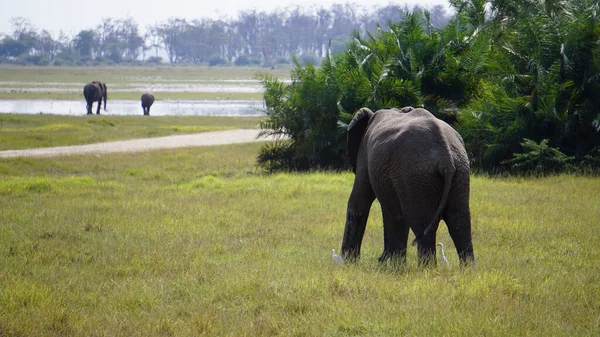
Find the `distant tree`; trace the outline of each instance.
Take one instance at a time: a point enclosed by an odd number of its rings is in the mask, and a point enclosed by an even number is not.
[[[92,60],[94,49],[96,47],[96,43],[95,32],[92,30],[81,30],[76,36],[73,41],[74,46],[75,50],[79,52],[80,57],[88,62]]]
[[[40,34],[39,45],[39,49],[41,53],[47,55],[50,61],[50,62],[54,62],[57,54],[61,48],[65,46],[68,42],[68,38],[66,34],[61,30],[56,38],[54,38],[51,33],[44,29]]]
[[[13,28],[12,39],[6,41],[5,45],[11,57],[18,57],[23,56],[25,57],[36,52],[35,47],[38,45],[39,37],[34,26],[26,19],[22,17],[14,17],[9,20]]]
[[[35,29],[28,19],[21,17],[14,17],[9,20],[13,28],[12,38],[19,41],[24,41],[30,36],[36,34]]]
[[[137,59],[142,51],[144,44],[144,38],[140,36],[138,26],[135,22],[131,17],[127,17],[126,19],[120,20],[117,28],[117,32],[119,39],[125,41],[123,52],[123,57],[133,60]]]
[[[239,35],[244,43],[240,54],[251,55],[258,53],[261,49],[258,44],[260,33],[260,26],[259,15],[255,9],[251,11],[244,11],[240,12],[236,26],[236,30]]]
[[[164,23],[155,26],[154,31],[157,35],[167,54],[170,63],[177,63],[181,61],[183,52],[183,39],[182,35],[185,31],[188,24],[185,19],[171,18]]]
[[[56,56],[54,60],[54,65],[60,66],[75,65],[82,65],[81,57],[78,51],[73,48],[72,43],[71,44],[67,44],[61,47]]]
[[[149,51],[154,48],[154,56],[159,57],[159,49],[164,49],[170,63],[205,63],[221,59],[230,64],[243,55],[266,66],[272,66],[283,60],[290,61],[293,55],[301,59],[313,57],[313,61],[321,59],[329,52],[343,52],[351,38],[352,31],[356,30],[363,34],[370,29],[376,29],[378,22],[385,28],[388,21],[398,20],[400,13],[399,6],[392,5],[369,12],[356,5],[337,4],[328,8],[291,6],[270,12],[251,10],[244,10],[234,19],[218,19],[200,18],[189,21],[181,18],[171,18],[164,22],[149,26],[142,37],[136,22],[131,18],[104,18],[92,31],[92,35],[85,29],[71,39],[71,45],[81,56],[74,62],[95,63],[114,63],[129,62],[139,59],[145,60]],[[8,40],[3,53],[13,55],[22,47],[26,49],[21,55],[42,61],[55,59],[60,52],[63,56],[61,63],[73,59],[71,51],[58,52],[65,43],[64,36],[54,36],[46,30],[38,35],[32,25],[25,18],[13,18],[14,31],[8,36],[20,43],[16,44]],[[444,13],[440,6],[432,15],[432,22],[437,22],[435,13]]]
[[[107,58],[113,62],[118,63],[124,60],[133,60],[137,59],[141,51],[144,42],[138,31],[138,26],[131,17],[123,19],[119,19],[107,18],[103,19],[101,24],[97,26],[95,33],[97,49],[97,56]]]
[[[10,37],[5,37],[0,44],[0,55],[9,58],[17,58],[24,55],[28,54],[29,47],[24,42],[14,39]]]
[[[141,47],[142,61],[145,62],[146,60],[146,53],[152,49],[153,48],[152,33],[151,28],[147,28],[146,32],[142,38],[143,43]]]

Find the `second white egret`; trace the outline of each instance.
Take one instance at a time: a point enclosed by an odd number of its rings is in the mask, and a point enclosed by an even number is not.
[[[448,265],[449,265],[449,263],[445,255],[444,247],[442,243],[441,242],[436,245],[440,247],[440,260],[443,264]]]

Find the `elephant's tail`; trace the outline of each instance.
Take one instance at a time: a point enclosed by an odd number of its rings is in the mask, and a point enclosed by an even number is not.
[[[444,175],[444,185],[443,189],[442,196],[440,203],[433,218],[428,226],[422,234],[418,236],[416,236],[412,243],[413,246],[418,243],[421,238],[429,236],[431,232],[437,230],[437,228],[441,219],[441,216],[447,203],[452,183],[453,178],[455,171],[456,171],[452,165],[453,169],[445,170]]]

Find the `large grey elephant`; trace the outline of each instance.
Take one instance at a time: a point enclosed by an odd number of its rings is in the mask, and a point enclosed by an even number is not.
[[[92,114],[92,108],[94,102],[98,102],[96,114],[100,114],[100,110],[102,105],[102,100],[104,100],[104,110],[106,111],[107,92],[107,88],[105,83],[98,81],[94,81],[84,86],[83,92],[87,105],[87,115]]]
[[[367,108],[359,109],[348,127],[348,153],[355,176],[352,191],[348,201],[345,228],[342,245],[342,257],[352,260],[359,257],[368,216],[373,201],[377,197],[383,213],[384,249],[379,261],[384,261],[390,258],[399,258],[403,263],[406,259],[409,229],[415,234],[420,265],[435,263],[435,242],[439,221],[444,220],[457,250],[461,265],[474,261],[469,203],[469,162],[461,136],[449,125],[438,119],[425,109],[408,107],[401,109],[380,110],[374,113]]]
[[[143,109],[143,114],[145,115],[149,115],[150,113],[150,108],[152,105],[154,101],[154,95],[150,94],[152,93],[145,92],[141,97],[141,105]]]

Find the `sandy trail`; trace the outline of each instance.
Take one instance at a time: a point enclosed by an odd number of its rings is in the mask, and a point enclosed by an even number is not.
[[[124,152],[136,152],[163,149],[186,147],[208,146],[261,141],[274,140],[274,137],[265,137],[257,139],[260,130],[244,129],[200,133],[196,134],[170,136],[109,142],[83,145],[16,150],[12,150],[0,151],[0,158],[23,157],[47,157],[73,155],[96,154]]]

